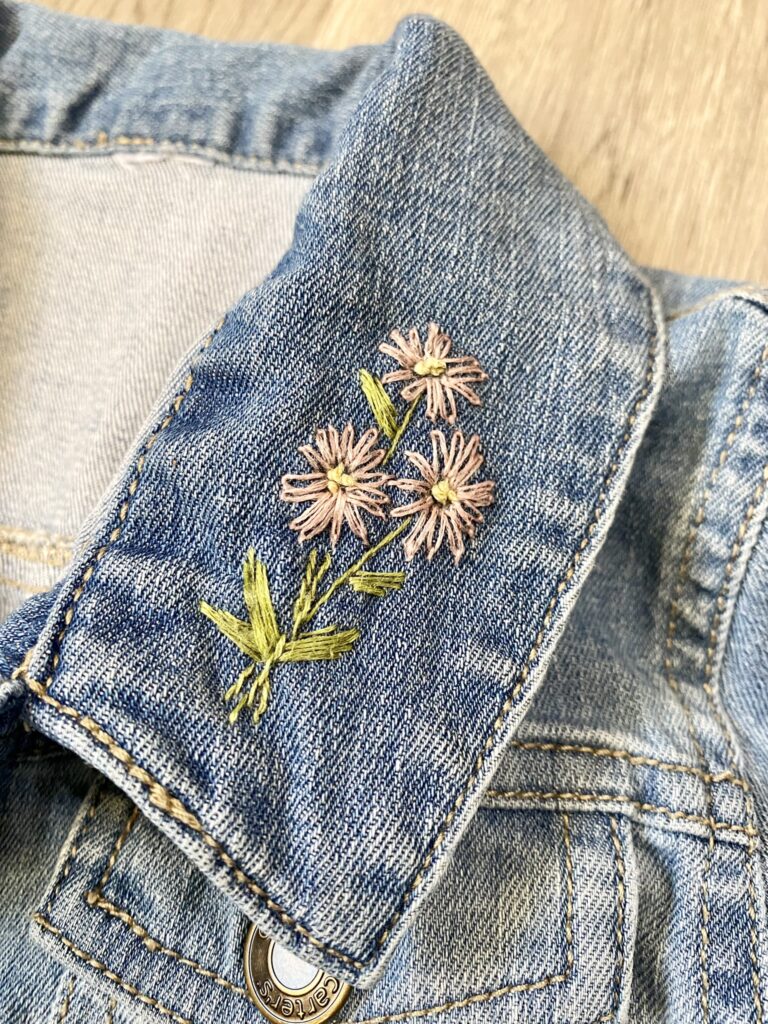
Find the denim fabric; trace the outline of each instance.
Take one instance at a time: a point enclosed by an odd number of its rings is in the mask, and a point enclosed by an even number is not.
[[[5,156],[0,167],[3,237],[25,240],[7,252],[3,262],[3,323],[0,338],[13,387],[4,397],[7,438],[0,467],[0,505],[4,524],[25,524],[19,541],[42,539],[28,530],[55,522],[57,541],[39,553],[28,585],[46,590],[69,562],[68,544],[100,498],[178,361],[185,357],[198,330],[269,272],[290,241],[296,210],[309,183],[305,177],[270,174],[233,174],[222,166],[150,157],[83,161],[54,161],[16,154]],[[0,575],[13,578],[20,567],[3,558]],[[58,437],[58,444],[40,446],[40,437]],[[67,402],[61,400],[62,381],[66,382]]]
[[[16,730],[12,736],[4,736],[0,745],[0,807],[2,815],[2,841],[0,845],[0,868],[3,880],[0,914],[0,1018],[4,1021],[39,1020],[54,1002],[60,971],[51,969],[50,960],[43,949],[26,941],[31,905],[45,888],[56,867],[60,849],[94,779],[95,772],[73,754],[38,735]]]
[[[136,406],[155,407],[124,452],[104,454],[99,473],[113,479],[88,514],[56,591],[24,605],[0,627],[8,769],[20,794],[1,819],[25,805],[38,830],[49,800],[25,790],[28,769],[13,751],[24,728],[72,752],[46,862],[30,877],[18,870],[33,841],[3,828],[2,870],[25,887],[26,919],[14,910],[0,967],[10,978],[7,1019],[211,1022],[259,1020],[243,988],[242,945],[247,921],[356,989],[338,1019],[368,1024],[415,1019],[455,1021],[762,1021],[765,1002],[765,871],[761,841],[765,726],[757,682],[765,645],[766,363],[766,298],[757,290],[637,270],[592,211],[515,123],[463,42],[439,22],[411,17],[385,46],[329,55],[269,46],[238,47],[57,17],[34,8],[2,4],[2,160],[43,160],[51,182],[103,162],[113,196],[136,156],[196,161],[227,175],[313,174],[287,249],[216,325],[199,322],[199,340],[157,397],[149,374],[136,380]],[[459,425],[480,434],[497,497],[464,562],[414,560],[403,590],[380,602],[354,592],[339,595],[331,619],[360,626],[360,644],[337,662],[279,665],[268,712],[256,730],[246,715],[229,727],[222,699],[243,659],[197,610],[200,599],[243,614],[241,567],[249,547],[267,564],[279,619],[287,622],[305,559],[278,494],[281,473],[297,471],[297,448],[328,422],[370,425],[356,371],[389,369],[376,348],[392,328],[425,327],[435,320],[488,371],[480,407],[463,406]],[[48,987],[32,994],[13,965],[27,945],[26,920],[37,958],[50,955]],[[407,446],[425,451],[431,424],[417,416]],[[342,567],[360,555],[359,541],[345,537],[333,558]],[[375,567],[399,570],[403,554],[388,547]],[[75,814],[85,776],[84,761],[100,774]]]

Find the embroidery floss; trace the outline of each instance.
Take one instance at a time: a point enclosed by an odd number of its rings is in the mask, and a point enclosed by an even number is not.
[[[361,636],[358,628],[342,629],[334,625],[308,632],[305,627],[342,586],[350,585],[356,591],[380,598],[401,588],[405,573],[363,571],[364,567],[382,550],[399,537],[410,524],[407,519],[386,535],[336,578],[319,597],[318,589],[332,563],[329,553],[319,564],[316,550],[310,552],[293,609],[293,621],[290,633],[281,632],[270,591],[266,567],[250,548],[243,569],[243,593],[249,619],[243,620],[202,600],[199,605],[200,611],[216,625],[220,632],[252,660],[224,695],[225,701],[237,700],[228,717],[233,724],[244,708],[253,709],[253,721],[257,725],[267,708],[271,691],[271,672],[280,663],[334,660],[353,649]],[[242,692],[248,682],[248,692]]]
[[[442,431],[431,431],[432,451],[431,464],[420,452],[406,451],[406,456],[421,474],[421,479],[402,478],[394,481],[391,485],[402,491],[415,494],[415,500],[392,510],[392,517],[415,516],[415,523],[403,545],[407,559],[411,561],[419,549],[425,547],[427,560],[431,560],[446,539],[456,564],[460,562],[465,550],[464,536],[474,537],[477,524],[484,520],[480,508],[489,506],[494,500],[494,483],[490,481],[470,483],[484,462],[480,449],[480,438],[475,434],[467,441],[459,430],[453,433],[449,450],[445,435]]]
[[[340,434],[334,426],[316,431],[315,445],[303,445],[299,450],[311,467],[311,472],[303,474],[287,474],[282,477],[281,499],[290,503],[309,503],[309,507],[290,522],[290,527],[298,532],[300,543],[313,538],[329,528],[331,545],[335,550],[344,521],[364,544],[368,545],[368,533],[361,512],[385,519],[384,507],[390,500],[382,488],[391,478],[385,473],[375,471],[385,458],[385,450],[374,447],[379,438],[378,430],[372,428],[364,432],[356,444],[353,425],[349,422]]]
[[[228,718],[234,724],[244,707],[253,708],[254,723],[258,723],[267,708],[271,690],[271,673],[275,665],[285,662],[304,662],[336,659],[354,647],[360,635],[357,629],[340,630],[336,625],[309,632],[302,629],[318,610],[306,601],[307,594],[314,594],[325,570],[317,567],[316,553],[310,558],[294,609],[294,624],[289,636],[280,630],[270,590],[266,568],[250,548],[243,569],[243,594],[248,616],[247,620],[240,619],[228,612],[201,601],[199,607],[201,612],[215,624],[221,633],[252,660],[227,691],[224,700],[238,700]],[[244,685],[251,680],[247,693],[242,693]]]
[[[465,537],[472,537],[483,518],[480,509],[493,503],[493,481],[471,482],[484,462],[477,434],[466,441],[460,430],[453,433],[449,447],[444,432],[432,430],[432,463],[416,451],[405,452],[422,477],[394,479],[381,469],[392,458],[411,423],[420,401],[426,397],[428,419],[454,422],[457,416],[456,395],[478,406],[481,401],[470,384],[488,379],[475,357],[449,357],[452,340],[431,322],[423,348],[416,328],[411,329],[407,340],[396,330],[389,336],[399,347],[382,344],[379,350],[394,357],[402,367],[380,379],[362,369],[358,380],[378,427],[365,430],[356,442],[354,426],[349,422],[341,432],[333,425],[316,430],[314,443],[299,448],[311,472],[282,476],[280,497],[288,503],[308,506],[288,524],[302,543],[328,531],[331,550],[335,551],[345,523],[367,548],[362,555],[326,585],[334,556],[310,549],[292,609],[291,628],[282,629],[272,598],[266,566],[249,549],[243,568],[243,599],[248,614],[245,620],[201,600],[200,611],[250,660],[223,697],[234,704],[228,717],[233,724],[245,708],[251,709],[257,725],[270,703],[272,671],[281,663],[335,660],[356,647],[361,635],[356,627],[341,629],[336,624],[309,631],[307,626],[343,587],[378,600],[401,590],[407,575],[401,570],[373,571],[367,565],[410,528],[403,545],[409,562],[422,547],[430,561],[446,540],[457,565],[465,551]],[[370,547],[365,515],[386,520],[389,502],[386,485],[416,495],[416,499],[389,512],[401,522]],[[383,385],[405,381],[400,396],[410,403],[401,416]],[[390,443],[386,449],[377,446],[381,435]]]
[[[456,396],[461,396],[471,404],[479,406],[482,401],[471,385],[487,380],[487,376],[474,356],[450,357],[452,342],[449,336],[441,331],[437,323],[430,323],[423,347],[417,327],[411,328],[406,339],[399,330],[393,330],[389,336],[395,345],[384,343],[379,346],[380,351],[396,360],[401,368],[386,374],[382,379],[383,383],[404,383],[400,395],[407,402],[419,401],[425,394],[427,401],[427,418],[434,422],[441,419],[453,425],[457,418]]]

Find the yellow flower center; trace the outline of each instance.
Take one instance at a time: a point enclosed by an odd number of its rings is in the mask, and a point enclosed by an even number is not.
[[[427,356],[414,365],[413,371],[417,376],[424,377],[428,376],[439,377],[446,371],[447,367],[446,361],[432,356]]]
[[[357,482],[354,477],[346,473],[344,464],[340,463],[334,468],[327,471],[327,489],[333,494],[337,494],[340,489],[354,486]]]
[[[448,479],[441,479],[439,482],[432,486],[431,491],[432,497],[439,503],[444,506],[458,499],[458,495],[452,488]]]

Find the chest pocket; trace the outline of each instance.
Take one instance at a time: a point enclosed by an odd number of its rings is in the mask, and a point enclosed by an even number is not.
[[[373,989],[354,993],[335,1020],[352,1024],[394,1024],[399,1021],[426,1020],[484,1024],[549,1021],[576,1024],[617,1019],[628,990],[635,915],[629,893],[633,859],[628,823],[610,814],[481,807],[439,884]],[[127,797],[103,783],[85,803],[56,878],[34,918],[39,939],[89,985],[95,1024],[101,1024],[112,1001],[132,1020],[201,1024],[224,1019],[230,1024],[260,1024],[264,1020],[247,997],[241,957],[247,922],[232,903],[212,886],[175,845],[137,812]]]
[[[635,920],[634,906],[628,897],[633,861],[629,823],[610,814],[480,808],[437,889],[398,948],[382,979],[372,991],[352,997],[347,1017],[353,1024],[394,1024],[401,1021],[474,1022],[587,1022],[619,1019],[621,1007],[629,998],[629,979]]]

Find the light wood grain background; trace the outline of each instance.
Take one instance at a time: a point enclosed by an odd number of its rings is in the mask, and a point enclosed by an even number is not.
[[[445,20],[464,36],[490,74],[507,103],[528,132],[597,207],[623,245],[640,262],[691,273],[768,282],[768,0],[266,0],[45,0],[47,5],[66,12],[193,32],[227,40],[288,42],[328,48],[385,40],[400,17],[417,10]]]

